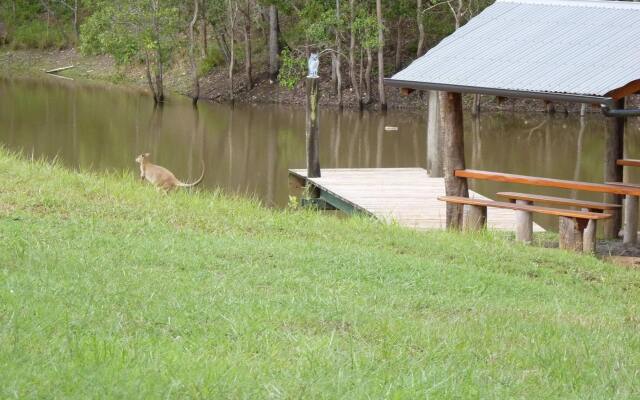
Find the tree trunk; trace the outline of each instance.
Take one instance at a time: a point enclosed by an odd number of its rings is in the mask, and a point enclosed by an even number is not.
[[[337,83],[336,60],[336,56],[335,52],[331,52],[331,85],[332,91],[334,95],[337,94]]]
[[[400,70],[401,64],[402,36],[401,34],[402,30],[402,18],[398,18],[397,24],[396,37],[396,45],[394,71],[397,72]]]
[[[73,25],[77,41],[78,40],[79,42],[80,37],[79,24],[78,19],[78,15],[79,9],[78,0],[74,0],[73,15]]]
[[[198,16],[198,12],[199,0],[194,0],[194,12],[193,17],[189,25],[189,55],[191,67],[191,71],[193,82],[192,102],[194,106],[198,102],[200,90],[198,74],[196,66],[195,57],[195,40],[194,28],[197,21]]]
[[[201,7],[201,19],[202,41],[201,56],[204,60],[208,53],[208,43],[207,30],[206,7],[206,0],[202,0]]]
[[[370,48],[366,48],[367,61],[364,75],[364,79],[366,94],[364,101],[365,104],[369,104],[371,102],[372,94],[371,95],[372,89],[371,74],[373,61],[372,52]]]
[[[379,95],[380,109],[384,112],[387,108],[386,99],[385,95],[384,86],[384,35],[383,27],[382,10],[381,0],[376,0],[376,10],[378,26],[378,85]]]
[[[343,106],[342,101],[342,82],[341,59],[341,38],[339,29],[336,27],[335,35],[336,37],[336,48],[337,52],[336,57],[336,66],[337,86],[338,108],[342,109]],[[336,0],[336,15],[337,21],[340,21],[341,16],[340,13],[340,0]]]
[[[419,57],[423,55],[424,50],[425,36],[424,21],[422,13],[423,13],[422,0],[417,0],[417,24],[419,33],[417,49],[416,57]]]
[[[447,196],[459,196],[468,197],[468,191],[467,180],[463,178],[454,177],[455,170],[461,169],[465,169],[462,97],[460,93],[446,92],[440,92],[439,96],[440,118],[440,126],[442,130],[444,142],[444,163],[445,191]],[[447,203],[446,210],[446,227],[452,229],[461,229],[463,221],[463,205],[457,204]]]
[[[230,41],[230,51],[229,74],[229,95],[231,103],[235,102],[234,101],[234,91],[233,78],[235,63],[235,39],[234,35],[235,21],[235,12],[234,8],[235,2],[228,0],[229,33]]]
[[[221,51],[227,65],[230,63],[230,51],[225,32],[217,25],[216,25],[214,21],[210,20],[210,22],[215,31],[215,38],[218,45],[219,50]]]
[[[149,56],[148,52],[145,49],[145,55],[144,59],[145,63],[145,71],[148,85],[152,93],[154,101],[154,103],[158,104],[158,99],[153,81],[152,79],[151,72]]]
[[[251,58],[252,54],[251,45],[251,0],[246,0],[246,7],[244,16],[245,18],[244,31],[245,53],[245,70],[247,82],[247,89],[251,90],[253,86],[252,71],[252,62]]]
[[[279,70],[279,48],[278,33],[279,29],[278,24],[278,12],[276,6],[272,4],[269,7],[269,45],[268,49],[269,57],[269,72],[270,80],[273,82],[277,81]]]
[[[472,116],[477,117],[479,116],[481,110],[480,106],[481,96],[480,94],[474,94],[473,97],[473,102],[472,106],[471,111]]]
[[[358,104],[358,109],[362,110],[362,100],[360,96],[360,90],[358,82],[356,81],[355,64],[355,31],[353,22],[355,17],[355,0],[349,0],[350,8],[350,36],[349,59],[349,68],[351,84]]]
[[[164,99],[163,86],[163,63],[160,39],[160,29],[158,20],[157,16],[160,11],[160,6],[158,0],[152,0],[153,14],[153,18],[152,18],[155,43],[156,47],[156,60],[155,79],[157,99],[157,103],[163,103]]]

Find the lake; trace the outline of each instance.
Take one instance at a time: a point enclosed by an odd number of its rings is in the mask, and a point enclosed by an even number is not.
[[[0,80],[0,142],[8,148],[50,159],[56,157],[68,167],[98,171],[125,170],[137,175],[136,154],[150,152],[153,162],[169,168],[182,181],[192,181],[200,175],[201,159],[205,161],[206,171],[204,187],[256,198],[267,206],[282,207],[288,203],[288,168],[305,168],[305,111],[303,106],[261,105],[230,105],[201,102],[195,110],[189,99],[173,94],[165,106],[155,108],[151,98],[139,90],[92,83],[80,83],[53,77],[45,77],[31,80]],[[605,120],[598,111],[585,117],[502,112],[482,114],[478,120],[465,120],[465,138],[467,167],[531,175],[599,182],[603,180]],[[359,112],[324,109],[320,111],[321,167],[426,167],[426,114],[420,111]],[[472,182],[470,187],[490,197],[498,190],[515,189],[544,194],[568,195],[562,191],[544,188],[527,188],[490,182]],[[638,149],[640,124],[631,118],[627,127],[625,155],[631,158],[640,158]],[[554,219],[541,217],[537,221],[547,228],[554,228]],[[578,193],[579,198],[602,200],[601,194]],[[631,182],[640,182],[640,172],[633,171],[629,177]],[[398,131],[385,131],[384,126],[398,126]]]

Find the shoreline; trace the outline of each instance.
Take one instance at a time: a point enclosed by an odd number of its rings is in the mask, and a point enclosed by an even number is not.
[[[79,54],[74,48],[63,50],[11,50],[7,47],[0,47],[0,76],[10,79],[14,77],[34,77],[50,69],[74,64],[74,68],[63,71],[58,76],[91,82],[97,82],[144,91],[149,93],[142,66],[118,67],[109,56],[86,56]],[[239,72],[234,80],[234,103],[250,104],[254,105],[265,104],[299,105],[305,103],[305,92],[303,79],[291,90],[269,81],[267,72],[256,69],[254,80],[254,87],[247,91],[243,74]],[[200,78],[201,95],[200,100],[215,103],[230,103],[226,68],[216,68],[213,72]],[[481,101],[482,112],[514,112],[545,113],[545,105],[542,101],[526,99],[508,99],[501,103],[491,96],[482,96]],[[168,69],[165,76],[165,89],[168,94],[189,97],[191,84],[186,60],[178,59]],[[387,88],[388,110],[427,111],[427,96],[417,91],[407,96],[401,95],[399,89]],[[336,97],[332,94],[330,79],[321,82],[320,106],[339,110]],[[357,111],[358,109],[355,97],[349,87],[345,86],[343,93],[343,109]],[[580,112],[580,105],[557,103],[556,114],[562,115]],[[372,103],[364,107],[364,111],[379,111],[379,106],[376,102],[377,93],[372,93]],[[473,96],[465,96],[465,110],[470,111]],[[588,114],[600,113],[599,109],[595,109],[588,107]],[[630,104],[639,103],[636,98]]]

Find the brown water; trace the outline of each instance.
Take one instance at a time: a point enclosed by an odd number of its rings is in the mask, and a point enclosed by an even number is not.
[[[303,168],[305,164],[304,108],[275,105],[226,105],[203,103],[194,111],[189,100],[175,95],[163,108],[155,108],[150,98],[139,91],[92,84],[82,84],[51,77],[37,80],[0,80],[0,142],[7,147],[50,158],[57,156],[69,167],[98,170],[128,170],[138,174],[134,157],[141,152],[150,152],[155,162],[168,168],[183,180],[191,180],[200,175],[200,158],[204,158],[206,165],[205,187],[256,197],[268,206],[284,206],[288,200],[287,168]],[[551,118],[541,114],[485,113],[478,122],[466,121],[466,155],[468,167],[540,176],[602,182],[603,174],[605,120],[597,113],[584,118],[558,116]],[[321,110],[321,167],[426,167],[425,115],[420,112],[391,111],[384,115],[377,113],[338,112],[334,110]],[[631,120],[627,128],[626,155],[640,158],[640,124]],[[491,182],[474,182],[471,186],[489,197],[498,190],[525,189]],[[561,191],[528,187],[528,192],[567,195]],[[579,193],[578,198],[601,199],[600,195]],[[630,181],[640,182],[640,170],[629,175]],[[397,126],[399,131],[387,132],[383,126]],[[543,225],[552,226],[552,220],[540,219]]]

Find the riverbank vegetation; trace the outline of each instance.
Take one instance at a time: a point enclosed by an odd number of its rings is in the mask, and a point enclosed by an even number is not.
[[[255,86],[267,82],[277,82],[288,90],[294,89],[306,72],[306,60],[311,52],[322,52],[321,61],[326,90],[335,106],[342,106],[387,108],[387,100],[381,79],[399,70],[485,7],[489,0],[459,0],[448,2],[414,0],[388,1],[341,0],[333,1],[266,0],[91,0],[11,0],[0,3],[0,43],[5,42],[11,49],[59,49],[79,46],[85,55],[110,54],[125,73],[132,69],[131,76],[143,74],[147,85],[158,102],[164,101],[165,75],[173,73],[187,75],[191,82],[182,89],[196,100],[203,91],[206,98],[219,97],[231,100],[252,92]],[[209,87],[214,74],[215,87],[200,91],[201,80]]]
[[[558,250],[523,246],[495,233],[474,235],[439,232],[420,233],[359,218],[339,219],[310,211],[265,209],[254,201],[228,197],[217,192],[182,191],[163,196],[130,174],[76,172],[48,162],[27,160],[0,149],[0,398],[69,398],[423,398],[637,398],[640,351],[640,282],[637,270],[627,270],[584,256]]]

